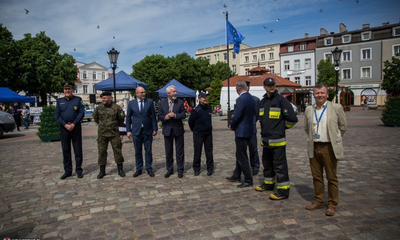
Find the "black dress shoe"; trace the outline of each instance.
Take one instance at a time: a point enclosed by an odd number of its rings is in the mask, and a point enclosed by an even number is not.
[[[79,178],[83,178],[83,174],[81,173],[77,173],[77,177]]]
[[[244,182],[242,183],[236,187],[240,188],[243,188],[253,186],[253,184],[251,183],[246,183]]]
[[[140,170],[136,171],[133,175],[133,177],[137,177],[141,175],[142,174],[142,170]]]
[[[259,171],[257,170],[253,170],[252,174],[253,176],[258,175]]]
[[[231,176],[233,177],[226,177],[226,179],[230,181],[234,182],[238,181],[236,182],[240,182],[240,178],[238,178]]]
[[[147,172],[150,177],[155,177],[155,175],[153,171],[152,170],[150,170],[148,171]]]
[[[208,171],[207,174],[209,176],[211,176],[213,172],[214,171]]]
[[[183,172],[179,172],[178,175],[179,178],[182,178],[183,176]]]
[[[59,178],[62,179],[66,179],[66,178],[71,176],[73,174],[69,173],[65,173]]]
[[[194,175],[197,176],[199,176],[200,175],[200,171],[195,171]]]
[[[165,178],[169,178],[173,173],[173,171],[168,171],[164,176]]]

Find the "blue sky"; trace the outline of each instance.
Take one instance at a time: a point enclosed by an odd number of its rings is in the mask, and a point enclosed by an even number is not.
[[[229,11],[229,21],[245,38],[243,43],[254,47],[283,42],[304,37],[305,32],[312,36],[319,36],[320,28],[324,28],[329,32],[339,32],[339,23],[343,23],[350,30],[362,29],[362,24],[368,23],[373,27],[381,26],[383,22],[399,23],[400,13],[400,0],[357,0],[316,0],[197,0],[117,0],[113,1],[95,0],[70,0],[66,1],[44,0],[0,0],[0,23],[13,33],[14,39],[22,39],[24,33],[38,34],[42,30],[60,46],[60,53],[70,53],[78,62],[89,63],[95,61],[104,66],[109,67],[108,51],[114,46],[120,53],[117,72],[123,70],[129,74],[132,72],[132,65],[138,62],[147,55],[157,54],[171,56],[185,52],[194,57],[197,49],[225,44],[225,11]],[[25,9],[29,11],[27,15]]]

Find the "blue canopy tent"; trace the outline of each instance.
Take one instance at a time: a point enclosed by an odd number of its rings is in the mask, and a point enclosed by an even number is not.
[[[0,102],[5,103],[17,102],[24,103],[28,102],[30,103],[34,103],[35,101],[35,97],[30,97],[22,96],[14,92],[10,89],[6,87],[0,87]]]
[[[147,90],[148,85],[134,78],[123,71],[119,71],[115,76],[116,90],[119,91],[125,91],[132,90],[136,89],[137,86],[140,86]],[[113,91],[114,89],[114,82],[113,77],[111,77],[107,79],[94,85],[95,89],[96,90],[109,91]]]
[[[166,88],[171,85],[173,85],[176,87],[177,93],[177,97],[196,97],[196,93],[195,90],[193,90],[185,86],[178,81],[174,79],[173,79],[162,88],[156,91],[157,93],[158,91],[159,95],[160,98],[164,98],[168,97],[167,93],[166,92]]]

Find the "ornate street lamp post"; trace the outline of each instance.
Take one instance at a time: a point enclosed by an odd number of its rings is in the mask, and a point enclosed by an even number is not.
[[[119,53],[114,47],[109,51],[107,52],[109,57],[111,67],[113,71],[113,75],[114,91],[114,101],[116,104],[116,85],[115,74],[115,70],[117,67],[117,62],[120,51]]]
[[[335,69],[336,73],[336,103],[338,103],[338,72],[340,69],[339,64],[340,66],[340,59],[342,51],[342,49],[340,49],[337,47],[332,51],[331,51],[333,56]]]

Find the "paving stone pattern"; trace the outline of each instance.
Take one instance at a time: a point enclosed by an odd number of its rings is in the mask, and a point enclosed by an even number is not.
[[[107,169],[107,176],[100,180],[96,178],[98,173],[96,136],[85,136],[83,141],[84,155],[84,178],[78,179],[75,173],[64,181],[59,179],[63,172],[60,142],[43,143],[37,140],[0,143],[0,238],[81,239],[399,239],[400,233],[400,162],[400,129],[374,124],[366,125],[359,119],[350,114],[348,120],[354,118],[355,124],[350,126],[344,137],[345,157],[338,165],[340,200],[335,217],[326,217],[324,208],[311,212],[303,208],[313,200],[313,187],[306,150],[307,138],[301,123],[287,131],[288,144],[287,149],[291,187],[290,198],[282,201],[273,201],[268,199],[269,192],[256,192],[253,188],[237,189],[238,183],[228,182],[225,177],[230,176],[235,165],[235,154],[234,133],[226,129],[226,121],[219,120],[213,133],[214,145],[215,173],[211,176],[206,175],[204,151],[202,158],[202,174],[196,177],[191,166],[193,156],[192,135],[190,131],[185,132],[185,176],[179,179],[176,173],[167,179],[163,176],[165,172],[164,142],[161,134],[156,137],[153,144],[154,161],[153,166],[156,176],[152,178],[146,174],[132,178],[135,169],[133,144],[125,138],[123,152],[127,177],[123,178],[118,176],[110,145]],[[262,182],[263,176],[259,174],[253,178],[256,184]],[[369,122],[376,120],[377,116]]]

